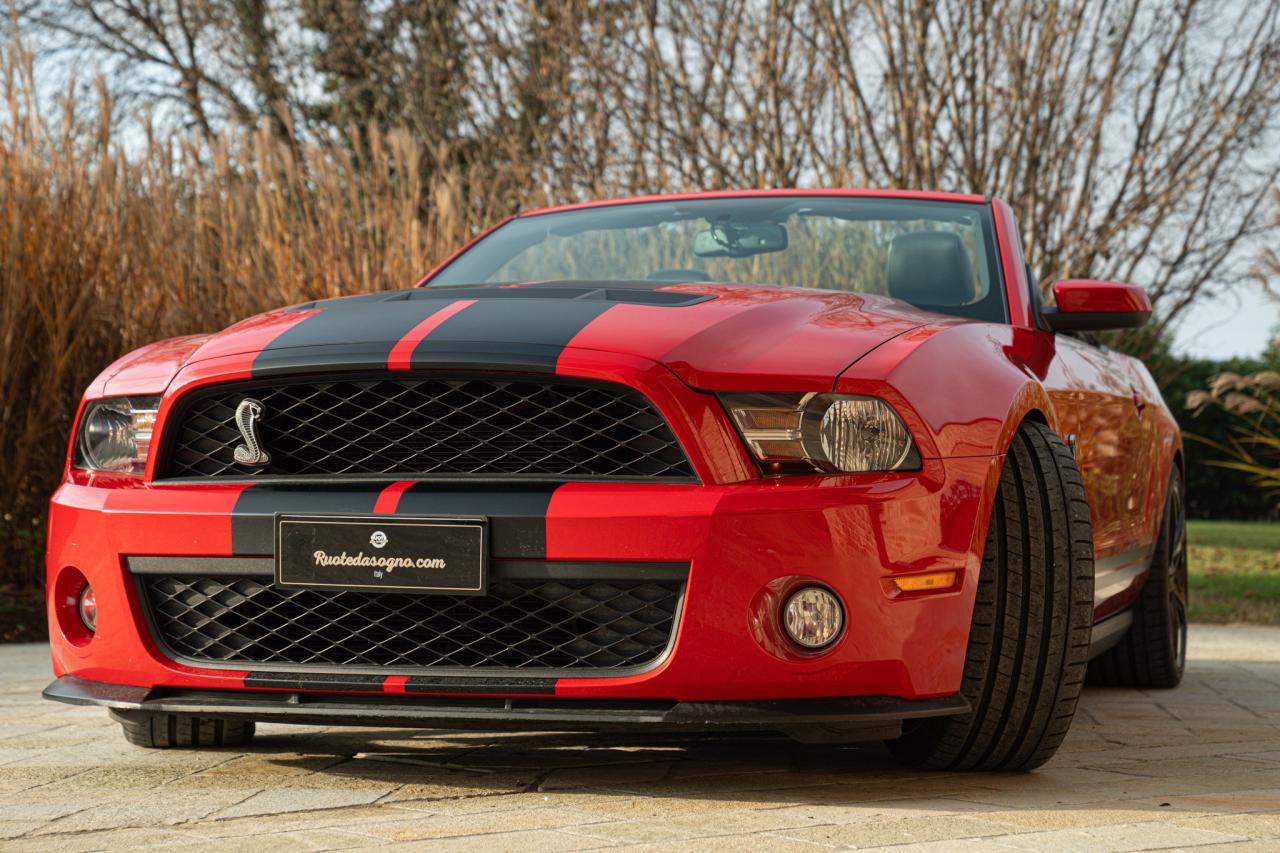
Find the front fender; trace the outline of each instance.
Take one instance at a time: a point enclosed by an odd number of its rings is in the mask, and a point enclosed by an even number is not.
[[[1038,417],[1059,433],[1057,413],[1041,380],[1053,352],[1042,352],[1043,343],[1029,330],[993,324],[941,321],[900,335],[856,362],[836,380],[837,393],[881,395],[897,408],[916,438],[922,457],[942,458],[1001,455],[1007,451],[1020,424],[1029,417]]]
[[[107,367],[90,384],[84,396],[87,400],[109,396],[125,396],[131,394],[160,394],[165,390],[181,368],[196,350],[208,339],[209,335],[191,335],[166,339],[147,344],[124,355]]]

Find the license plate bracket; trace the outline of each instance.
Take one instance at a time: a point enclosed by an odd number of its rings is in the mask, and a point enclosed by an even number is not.
[[[277,514],[275,521],[275,582],[281,587],[469,595],[482,595],[487,591],[488,561],[487,557],[488,523],[484,517],[431,517],[359,515]]]

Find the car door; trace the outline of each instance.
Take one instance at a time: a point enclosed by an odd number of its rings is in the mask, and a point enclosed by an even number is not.
[[[1150,449],[1158,444],[1146,431],[1153,416],[1144,411],[1155,396],[1154,383],[1135,382],[1135,368],[1126,357],[1106,349],[1084,333],[1055,333],[1042,321],[1043,295],[1022,251],[1016,220],[1006,204],[998,199],[992,200],[999,227],[1003,223],[1002,249],[1012,324],[1025,328],[1033,341],[1032,350],[1043,353],[1034,370],[1052,401],[1059,429],[1071,446],[1081,470],[1093,526],[1095,561],[1094,620],[1099,620],[1128,607],[1140,591],[1152,550],[1149,490],[1145,488],[1153,465]]]
[[[1073,447],[1089,501],[1093,525],[1095,554],[1095,617],[1100,619],[1128,605],[1137,589],[1150,557],[1150,538],[1147,531],[1145,506],[1146,484],[1150,463],[1141,396],[1136,393],[1134,378],[1124,357],[1076,335],[1056,334],[1054,368],[1045,383],[1058,415],[1060,427]]]
[[[1131,383],[1131,392],[1141,436],[1141,444],[1137,451],[1129,460],[1133,469],[1130,473],[1133,489],[1132,503],[1136,542],[1154,547],[1163,516],[1165,491],[1169,473],[1162,464],[1161,412],[1163,405],[1158,385],[1141,360],[1112,351],[1108,355],[1126,371]]]

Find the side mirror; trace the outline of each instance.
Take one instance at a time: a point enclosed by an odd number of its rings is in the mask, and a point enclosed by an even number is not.
[[[1068,279],[1055,282],[1052,289],[1056,306],[1042,308],[1041,316],[1052,331],[1094,331],[1140,327],[1147,321],[1152,311],[1152,305],[1144,289],[1134,284],[1094,280]]]

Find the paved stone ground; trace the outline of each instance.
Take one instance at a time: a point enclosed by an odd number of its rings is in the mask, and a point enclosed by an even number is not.
[[[773,739],[651,739],[533,734],[484,735],[394,730],[264,726],[252,751],[152,751],[129,747],[102,711],[41,702],[37,692],[50,680],[45,646],[0,646],[0,849],[61,852],[158,846],[178,850],[329,850],[391,844],[464,850],[569,850],[628,844],[650,849],[803,851],[855,847],[939,850],[1139,850],[1173,848],[1280,850],[1280,628],[1195,626],[1191,636],[1192,661],[1184,687],[1170,692],[1089,689],[1065,747],[1048,766],[1032,774],[923,774],[898,770],[880,748],[843,749],[804,747]]]

